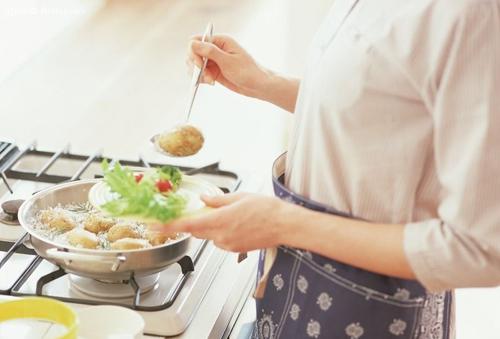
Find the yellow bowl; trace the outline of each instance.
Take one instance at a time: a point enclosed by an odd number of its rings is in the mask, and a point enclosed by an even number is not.
[[[77,339],[78,321],[76,313],[69,307],[63,303],[49,298],[33,297],[29,297],[5,302],[0,302],[0,323],[5,321],[19,319],[34,319],[45,320],[57,324],[64,325],[68,331],[65,334],[56,339]]]

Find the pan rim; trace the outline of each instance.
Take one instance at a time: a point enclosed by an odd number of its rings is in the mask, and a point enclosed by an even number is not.
[[[44,189],[38,192],[25,201],[24,201],[19,210],[18,218],[22,228],[33,237],[63,251],[86,254],[93,254],[101,256],[114,256],[132,253],[146,252],[165,249],[186,241],[192,237],[190,233],[185,233],[177,239],[159,246],[154,246],[147,248],[124,250],[91,249],[75,247],[75,246],[58,243],[37,233],[28,220],[26,220],[26,211],[33,206],[36,201],[55,191],[67,188],[73,186],[79,186],[89,184],[95,184],[102,181],[102,179],[81,179],[76,181],[58,184]],[[217,186],[213,185],[218,190],[222,193],[222,192]]]

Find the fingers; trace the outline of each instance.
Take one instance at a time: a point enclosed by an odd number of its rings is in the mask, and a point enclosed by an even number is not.
[[[199,57],[203,58],[207,58],[214,61],[215,63],[220,64],[227,60],[228,54],[219,48],[219,47],[212,43],[201,42],[194,39],[191,43],[191,50],[193,54]],[[203,64],[202,61],[200,66]],[[196,63],[196,57],[195,60]]]
[[[206,205],[210,207],[216,208],[221,207],[232,204],[233,203],[243,198],[245,194],[243,193],[230,193],[232,194],[228,194],[217,196],[211,196],[203,195],[201,198]]]
[[[222,50],[229,53],[242,49],[241,47],[232,37],[228,35],[219,34],[213,36],[210,42],[218,47]],[[200,35],[195,35],[190,38],[190,40],[200,41],[202,40],[202,36]]]
[[[206,83],[212,85],[214,85],[216,80],[219,73],[219,72],[216,67],[207,65],[205,69],[203,75],[202,73],[201,83]],[[191,59],[186,59],[186,62],[187,72],[189,76],[192,76],[194,69],[194,67],[198,67],[199,66],[195,65]]]
[[[218,80],[220,74],[220,70],[216,63],[213,63],[215,62],[209,60],[207,63],[207,67],[206,67],[202,77],[203,82],[208,83],[212,85]]]
[[[212,85],[214,85],[217,78],[218,71],[216,65],[214,68],[213,64],[210,68],[208,64],[202,75],[201,81],[202,83],[206,83]]]
[[[200,56],[190,51],[188,58],[189,63],[193,66],[195,66],[199,68],[201,68],[203,64],[203,58]]]
[[[195,216],[191,216],[183,218],[177,219],[167,224],[162,226],[163,232],[182,232],[191,233],[196,236],[199,237],[209,238],[209,234],[220,225],[220,213],[217,211],[211,211]]]
[[[213,37],[211,42],[201,42],[202,37],[199,35],[195,35],[189,40],[188,57],[186,61],[188,72],[191,75],[194,67],[202,67],[204,58],[208,59],[207,67],[202,77],[201,82],[213,85],[217,81],[222,83],[224,79],[218,79],[221,72],[221,68],[226,68],[231,65],[229,64],[231,54],[237,53],[243,50],[234,39],[225,35],[217,35]],[[222,85],[227,87],[231,87],[230,83]]]
[[[197,237],[210,238],[213,232],[217,230],[223,223],[225,213],[221,210],[216,210],[193,216],[177,219],[165,225],[157,224],[149,225],[150,230],[164,233],[165,232],[183,232],[190,233]],[[226,206],[232,204],[241,199],[247,194],[244,193],[235,193],[218,196],[201,196],[202,199],[208,207],[216,208]]]
[[[176,220],[166,225],[163,225],[163,228],[164,232],[172,232],[170,231],[177,232],[182,232],[193,233],[196,229],[201,227],[197,221],[197,219],[202,219],[200,218],[192,217],[194,218],[185,218]]]
[[[156,224],[148,225],[149,229],[156,232],[165,233],[179,232],[180,233],[190,233],[197,238],[212,239],[221,236],[221,227],[227,226],[228,220],[234,219],[234,210],[224,208],[203,213],[196,216],[191,216],[174,220],[166,225]],[[218,196],[202,196],[202,199],[208,207],[216,208],[231,205],[245,197],[247,193],[235,193]]]

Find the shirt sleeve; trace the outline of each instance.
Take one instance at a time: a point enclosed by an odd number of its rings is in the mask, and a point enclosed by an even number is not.
[[[470,4],[457,21],[443,64],[443,71],[440,77],[432,110],[434,126],[434,157],[438,179],[442,188],[438,210],[438,218],[405,225],[404,247],[409,261],[419,281],[432,291],[463,287],[476,287],[500,285],[500,3],[496,1],[477,1]]]

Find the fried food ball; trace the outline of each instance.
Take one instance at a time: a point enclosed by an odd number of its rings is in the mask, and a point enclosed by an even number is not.
[[[184,157],[196,154],[202,147],[204,143],[204,138],[200,130],[193,126],[185,125],[159,136],[158,145],[166,152],[174,156]]]
[[[147,230],[146,236],[149,241],[153,246],[157,246],[162,245],[168,240],[169,240],[177,238],[177,233],[173,232],[169,233],[166,233],[154,231],[149,230],[148,232]]]
[[[151,247],[151,244],[145,239],[127,238],[123,238],[111,243],[111,248],[114,250],[131,250],[136,249],[147,248]]]
[[[75,228],[76,224],[67,211],[62,210],[58,209],[48,209],[40,212],[40,219],[42,223],[51,228],[58,231],[62,232],[66,232],[71,230]]]
[[[96,234],[100,232],[105,232],[109,230],[110,228],[116,224],[112,219],[97,215],[91,215],[86,218],[86,219],[84,223],[84,229],[88,231],[92,232]]]
[[[69,243],[74,246],[86,248],[91,249],[95,249],[99,243],[98,237],[93,233],[80,228],[75,228],[67,233],[66,235]]]
[[[111,242],[113,242],[123,238],[141,238],[141,236],[137,229],[132,224],[124,223],[118,223],[110,228],[108,231],[107,235],[107,239]]]

